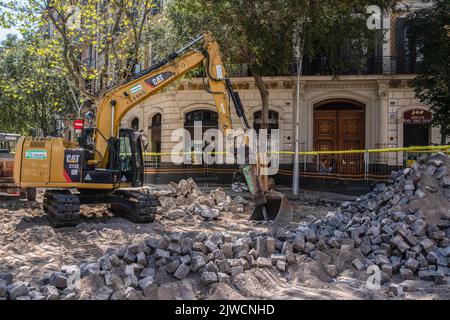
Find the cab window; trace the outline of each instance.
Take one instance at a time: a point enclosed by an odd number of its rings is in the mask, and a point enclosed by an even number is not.
[[[136,142],[136,155],[135,153],[136,159],[136,167],[139,168],[141,167],[142,159],[142,141],[140,137]]]
[[[5,153],[14,152],[14,143],[13,143],[9,141],[0,141],[0,152]]]
[[[120,149],[119,158],[122,172],[123,171],[130,170],[131,168],[132,151],[129,137],[126,135],[120,137]]]

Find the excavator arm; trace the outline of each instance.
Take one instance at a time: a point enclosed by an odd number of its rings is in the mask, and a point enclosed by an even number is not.
[[[219,46],[210,33],[205,33],[178,51],[172,54],[165,60],[122,85],[107,93],[99,107],[97,118],[97,129],[95,135],[95,156],[92,164],[99,168],[106,169],[109,164],[110,169],[114,169],[116,165],[109,155],[110,150],[113,150],[119,133],[120,124],[125,115],[134,107],[148,98],[156,94],[188,73],[203,64],[209,83],[209,91],[213,96],[218,113],[220,129],[226,134],[226,129],[232,129],[232,124],[230,110],[230,103],[232,101],[245,133],[250,128],[238,93],[234,91],[230,80],[226,76],[226,72],[220,54]],[[285,198],[270,199],[263,185],[258,165],[245,164],[242,169],[256,206],[251,218],[255,220],[273,220],[285,223],[292,218],[292,211]],[[196,50],[186,51],[193,46],[203,40],[203,47]],[[244,134],[244,144],[248,146],[248,136]]]
[[[148,98],[156,94],[188,73],[203,64],[208,78],[210,91],[214,99],[218,114],[221,130],[225,131],[232,128],[230,109],[230,99],[234,104],[238,115],[245,130],[249,127],[238,94],[233,90],[230,80],[226,78],[226,72],[220,55],[219,46],[210,33],[206,33],[173,54],[156,66],[145,71],[137,77],[107,93],[100,105],[98,110],[95,136],[95,155],[94,162],[100,168],[107,168],[109,162],[109,151],[118,135],[120,124],[125,115],[134,107]],[[204,44],[201,49],[184,52],[202,40]]]

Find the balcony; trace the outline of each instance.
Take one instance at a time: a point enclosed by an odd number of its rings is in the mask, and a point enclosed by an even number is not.
[[[416,72],[418,63],[406,57],[392,56],[383,56],[379,57],[371,56],[358,67],[352,65],[349,57],[342,57],[341,66],[340,70],[335,71],[335,74],[344,75],[374,75],[378,74],[382,75],[409,74],[413,74]],[[333,73],[325,57],[315,59],[304,59],[302,73],[306,76],[319,76],[332,75]],[[228,72],[230,76],[241,77],[252,76],[251,72],[246,64],[235,64],[228,66]],[[292,76],[297,74],[297,65],[294,63],[287,66],[285,71],[273,74],[270,76]]]
[[[396,74],[411,74],[416,72],[416,63],[405,57],[391,56],[383,56],[379,57],[371,56],[363,64],[362,62],[360,69],[351,65],[350,58],[344,57],[342,59],[342,65],[341,70],[337,70],[337,74],[350,75],[356,75],[361,74],[365,75],[378,74],[387,74],[391,75]],[[326,59],[315,59],[310,61],[307,59],[303,65],[303,75],[331,75],[332,71],[327,62]],[[293,70],[296,75],[295,66]]]

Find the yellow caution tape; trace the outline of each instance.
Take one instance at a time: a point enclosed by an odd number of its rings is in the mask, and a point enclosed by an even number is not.
[[[176,155],[180,156],[191,155],[197,155],[210,154],[208,155],[221,154],[225,155],[227,154],[232,155],[232,153],[226,152],[206,152],[196,151],[194,152],[179,152],[155,153],[152,152],[148,153],[143,153],[144,156],[167,156]]]
[[[396,152],[406,152],[427,153],[437,151],[446,151],[450,152],[450,146],[413,146],[415,147],[399,148],[369,149],[367,150],[351,150],[329,151],[314,151],[298,152],[299,155],[309,155],[314,156],[323,155],[358,154],[373,153]],[[150,152],[142,153],[146,156],[167,156],[176,155],[180,156],[195,155],[201,155],[205,154],[212,155],[234,155],[229,152],[209,152],[205,153],[200,151],[195,151],[193,152],[170,152],[162,153]],[[291,151],[268,151],[267,154],[291,155],[295,155],[295,152]]]

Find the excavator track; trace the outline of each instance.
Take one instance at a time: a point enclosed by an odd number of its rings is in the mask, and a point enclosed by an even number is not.
[[[80,221],[80,201],[78,195],[72,195],[69,190],[49,190],[45,192],[43,202],[43,209],[47,216],[53,226],[57,228],[66,227],[73,227],[77,225]]]
[[[109,210],[116,215],[121,216],[133,222],[138,223],[151,223],[156,219],[156,215],[157,207],[159,204],[158,200],[154,197],[150,195],[136,191],[128,190],[116,190],[113,195],[120,196],[124,201],[119,204],[115,203],[111,204]]]

